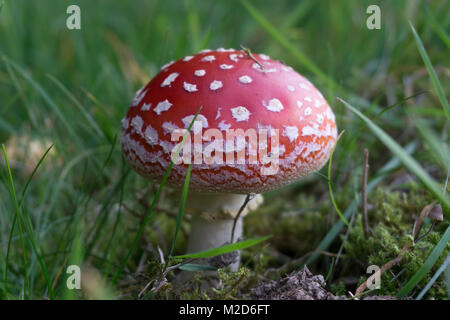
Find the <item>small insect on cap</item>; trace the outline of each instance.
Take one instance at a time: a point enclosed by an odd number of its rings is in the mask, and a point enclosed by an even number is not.
[[[160,72],[144,87],[138,91],[122,123],[123,129],[121,140],[123,152],[130,165],[142,175],[150,179],[161,180],[169,166],[174,149],[181,140],[180,136],[174,141],[172,133],[189,127],[200,107],[196,120],[201,127],[194,125],[185,142],[192,147],[192,168],[190,186],[199,191],[242,193],[257,193],[281,187],[301,178],[319,169],[325,164],[336,141],[337,128],[333,112],[320,92],[306,79],[289,67],[264,55],[231,49],[203,50],[203,51],[163,66]],[[184,162],[173,166],[168,182],[174,185],[182,185],[189,165]],[[207,129],[213,129],[214,135],[206,135]],[[233,132],[237,135],[230,140],[227,135]],[[216,160],[207,162],[208,155]],[[194,158],[195,153],[200,157],[200,162]],[[186,155],[184,148],[179,159]],[[200,137],[195,144],[195,134]],[[245,158],[238,161],[239,154]],[[234,145],[234,149],[227,148]]]

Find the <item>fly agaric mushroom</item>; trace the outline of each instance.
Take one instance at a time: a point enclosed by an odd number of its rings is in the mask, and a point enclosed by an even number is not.
[[[138,91],[122,123],[123,129],[121,140],[123,152],[130,165],[140,174],[152,180],[160,181],[164,175],[182,135],[178,134],[174,140],[174,133],[188,128],[198,110],[202,107],[193,126],[194,147],[190,135],[185,141],[180,155],[170,174],[167,181],[174,186],[181,186],[187,173],[189,160],[192,165],[187,207],[199,213],[192,221],[188,252],[195,252],[223,245],[232,239],[237,240],[242,236],[242,218],[248,210],[244,210],[234,226],[236,216],[248,194],[257,194],[284,186],[302,178],[319,169],[326,163],[337,138],[337,129],[333,112],[320,92],[306,79],[289,67],[264,55],[231,49],[205,50],[193,56],[188,56],[163,66],[160,72],[144,87]],[[248,203],[247,209],[255,209],[263,200],[259,194]],[[195,157],[188,156],[192,149]],[[233,270],[238,266],[238,262],[232,265]],[[236,235],[231,236],[233,228]]]

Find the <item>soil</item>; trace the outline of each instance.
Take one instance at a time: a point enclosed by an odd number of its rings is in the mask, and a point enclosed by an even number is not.
[[[277,281],[272,280],[259,284],[256,288],[252,289],[251,296],[253,299],[268,300],[346,300],[349,298],[345,296],[337,296],[333,294],[325,289],[326,282],[322,275],[313,275],[306,266],[302,270],[292,273]],[[392,296],[365,296],[360,299],[363,300],[397,300],[397,298]]]
[[[346,296],[336,296],[324,289],[326,283],[322,275],[313,275],[306,266],[300,271],[294,272],[277,281],[272,281],[261,284],[252,290],[252,299],[279,300],[346,300]]]

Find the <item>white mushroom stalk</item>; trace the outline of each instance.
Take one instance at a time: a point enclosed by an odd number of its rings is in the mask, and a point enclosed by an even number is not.
[[[192,192],[188,197],[187,207],[189,211],[193,213],[193,216],[187,251],[193,253],[215,248],[242,240],[243,232],[243,219],[247,213],[256,209],[263,201],[263,197],[259,194],[250,196],[238,194],[214,193],[206,193]],[[229,265],[232,271],[236,271],[240,263],[240,255],[238,251],[236,255],[232,255],[234,259]],[[208,264],[208,261],[203,262]]]

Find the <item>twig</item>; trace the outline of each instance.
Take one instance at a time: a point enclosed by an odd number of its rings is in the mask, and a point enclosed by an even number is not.
[[[433,201],[432,203],[424,207],[421,212],[419,216],[416,220],[413,227],[413,231],[412,233],[414,241],[417,239],[420,233],[420,231],[422,228],[423,222],[425,218],[431,210],[435,204],[436,202],[437,201]]]
[[[372,275],[364,282],[358,287],[355,293],[355,296],[359,296],[367,288],[367,284],[369,281],[372,282],[374,278],[379,277],[384,273],[389,270],[394,266],[400,263],[403,257],[405,252],[407,252],[409,248],[409,244],[406,244],[403,248],[401,253],[395,258],[391,260],[385,264],[376,272]]]
[[[436,205],[436,201],[433,201],[432,203],[424,207],[419,216],[414,224],[413,231],[413,239],[415,244],[427,236],[433,229],[435,225],[438,221],[443,221],[443,214],[442,209],[440,205]],[[432,223],[429,229],[421,236],[419,236],[423,225],[424,218],[428,216],[432,221]]]
[[[234,219],[233,224],[230,241],[230,243],[233,243],[234,239],[235,228],[238,220],[240,217],[243,211],[249,202],[254,198],[255,194],[248,194],[245,199],[238,212],[238,213]]]
[[[412,246],[419,241],[424,237],[431,231],[434,226],[436,221],[440,221],[440,216],[439,212],[434,214],[433,217],[429,217],[434,220],[433,221],[432,225],[426,233],[422,237],[418,237],[422,228],[424,219],[433,209],[436,203],[435,201],[430,204],[424,207],[421,212],[419,216],[415,221],[412,233]],[[372,275],[363,283],[358,287],[354,295],[357,296],[363,292],[367,287],[367,282],[372,281],[376,277],[380,277],[385,272],[389,270],[394,266],[400,263],[404,255],[410,248],[410,244],[405,244],[400,253],[395,259],[391,260],[381,267],[381,269]]]
[[[364,149],[364,161],[363,172],[362,193],[362,203],[363,223],[363,227],[365,238],[368,239],[369,235],[369,227],[367,211],[367,184],[368,178],[369,162],[369,153],[368,148]]]
[[[334,263],[334,266],[337,266],[338,263],[342,254],[342,252],[344,248],[345,242],[346,242],[348,238],[356,215],[354,210],[351,216],[351,218],[349,222],[349,225],[343,239],[340,247],[337,254],[336,259]]]
[[[240,45],[245,54],[247,54],[247,56],[260,66],[262,70],[265,70],[265,68],[263,64],[258,60],[254,57],[250,49],[242,45]]]

